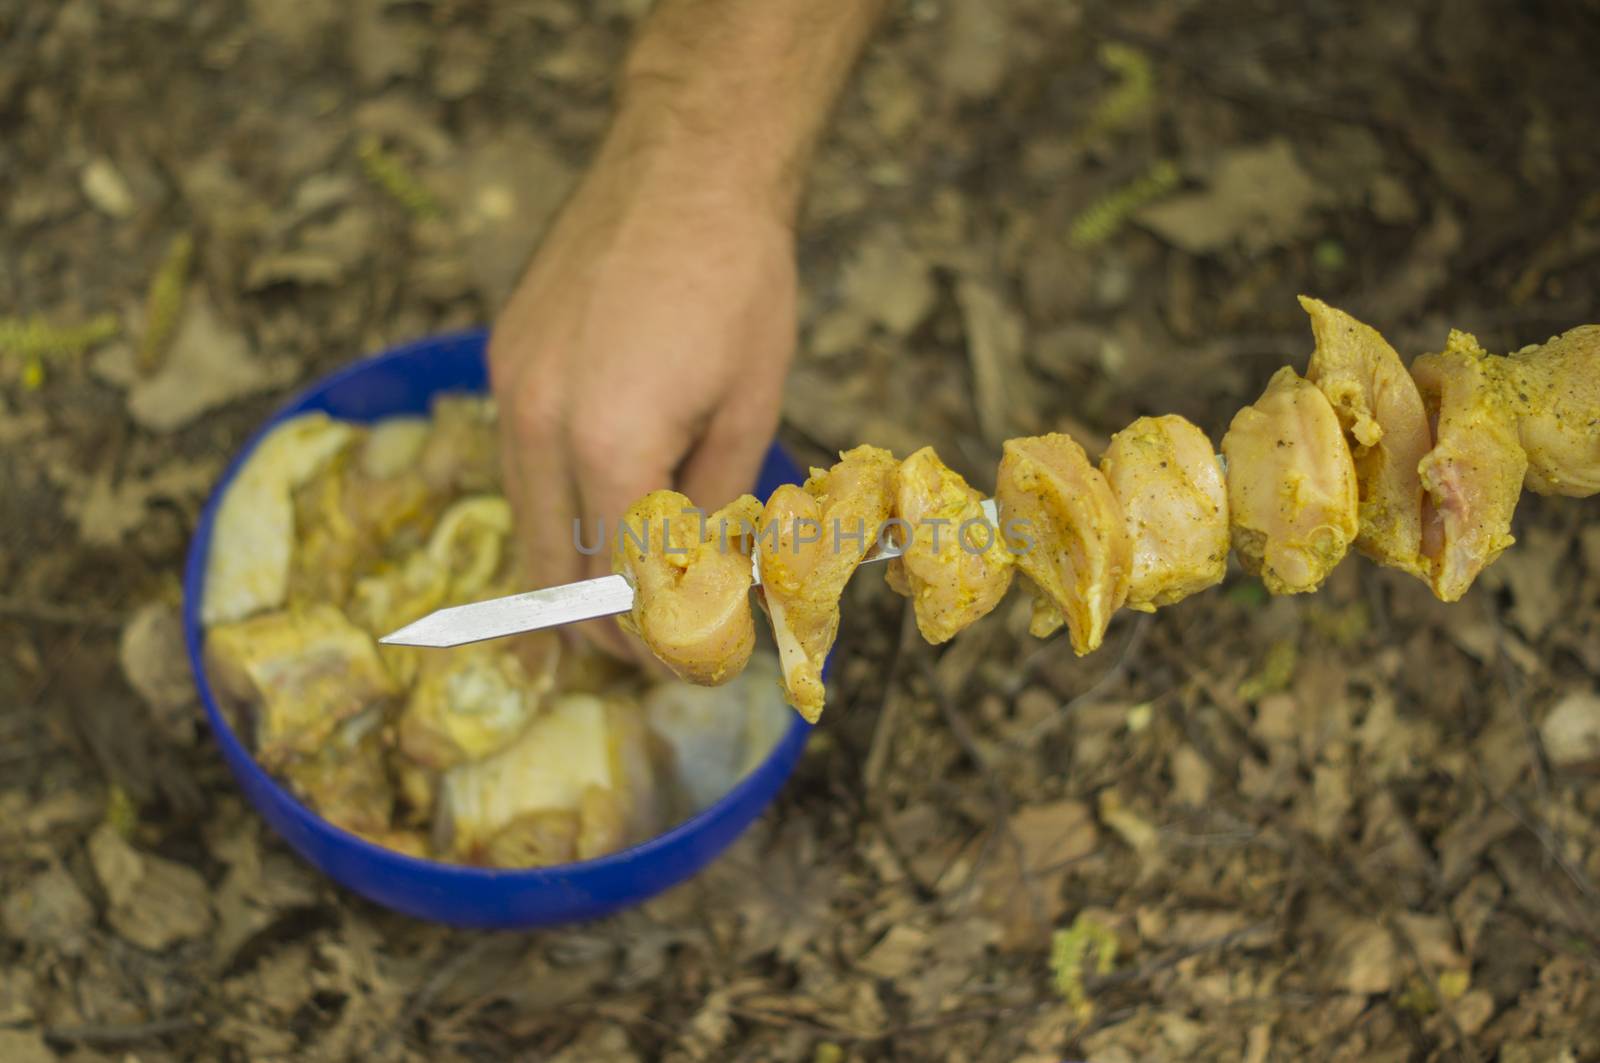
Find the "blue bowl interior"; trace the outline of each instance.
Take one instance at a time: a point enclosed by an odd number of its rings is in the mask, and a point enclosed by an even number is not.
[[[397,415],[427,413],[434,396],[454,392],[483,393],[488,387],[484,331],[474,331],[436,337],[390,350],[323,379],[283,407],[251,438],[227,469],[201,515],[186,563],[183,620],[190,660],[212,732],[248,800],[298,853],[341,884],[379,903],[415,917],[462,926],[509,928],[547,925],[596,918],[640,902],[690,877],[723,851],[772,801],[796,765],[811,729],[799,715],[766,760],[709,809],[638,846],[589,861],[532,870],[508,870],[461,866],[414,858],[370,843],[323,820],[268,774],[251,755],[218,707],[201,658],[204,634],[199,615],[216,510],[225,491],[262,436],[286,418],[317,410],[338,418],[366,422]],[[801,482],[801,471],[776,444],[767,454],[755,492],[763,499],[781,484]]]

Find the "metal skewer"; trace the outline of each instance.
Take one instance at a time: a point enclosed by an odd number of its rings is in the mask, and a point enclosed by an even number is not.
[[[438,610],[379,639],[382,644],[438,648],[446,648],[628,613],[634,606],[634,590],[621,575],[612,575]],[[881,534],[875,547],[859,562],[864,565],[888,561],[903,553],[899,543]],[[992,527],[1000,527],[995,500],[987,498],[981,505],[985,517]],[[752,550],[752,585],[760,586],[759,550]],[[1227,461],[1220,453],[1216,458],[1226,475]]]
[[[378,639],[382,644],[440,648],[446,648],[627,613],[634,607],[634,590],[627,580],[618,574],[441,609]],[[860,564],[886,562],[901,555],[902,546],[881,534],[877,543]],[[993,499],[982,502],[983,513],[991,526],[998,526],[998,515]],[[752,585],[760,585],[759,551],[752,553]]]

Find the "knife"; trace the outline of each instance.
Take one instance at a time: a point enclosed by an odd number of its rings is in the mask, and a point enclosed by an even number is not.
[[[634,607],[634,589],[624,576],[611,575],[548,588],[439,609],[377,640],[382,644],[435,648],[447,648],[627,613]],[[884,562],[900,556],[903,547],[893,541],[880,541],[860,564]],[[993,499],[982,502],[983,513],[991,526],[998,527],[998,514]],[[759,551],[752,551],[752,585],[760,585]]]

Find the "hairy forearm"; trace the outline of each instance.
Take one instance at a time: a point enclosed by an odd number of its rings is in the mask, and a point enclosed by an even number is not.
[[[610,146],[642,157],[635,162],[680,174],[717,192],[758,197],[786,217],[795,211],[806,166],[832,108],[868,38],[890,0],[660,0],[634,42],[623,70]]]

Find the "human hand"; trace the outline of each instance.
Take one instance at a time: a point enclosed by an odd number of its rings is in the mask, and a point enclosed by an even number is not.
[[[525,573],[535,588],[609,574],[611,543],[626,507],[651,490],[674,487],[708,512],[751,489],[778,423],[782,388],[795,345],[797,298],[793,231],[785,199],[653,134],[635,134],[621,122],[557,220],[492,330],[489,353],[492,386],[500,409],[504,485],[516,515]],[[647,655],[610,620],[578,626],[608,650],[638,661]],[[606,549],[586,554],[579,549],[575,520],[589,551],[604,527]]]

